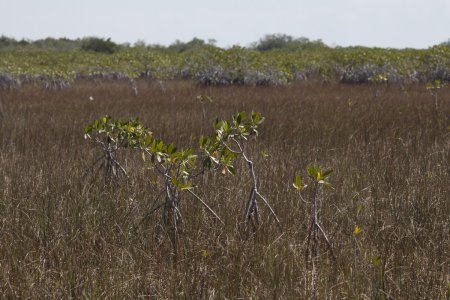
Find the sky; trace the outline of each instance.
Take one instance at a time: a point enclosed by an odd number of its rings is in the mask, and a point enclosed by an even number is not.
[[[49,37],[59,38],[64,37],[72,39],[90,36],[109,38],[118,43],[128,42],[132,44],[139,40],[152,44],[168,45],[177,40],[188,41],[195,37],[206,40],[215,38],[218,46],[227,47],[234,45],[247,46],[267,34],[281,33],[297,37],[305,37],[313,40],[321,39],[328,45],[403,48],[426,48],[450,39],[450,0],[229,0],[223,1],[211,0],[20,0],[0,0],[0,34],[18,39],[24,38],[34,40]]]

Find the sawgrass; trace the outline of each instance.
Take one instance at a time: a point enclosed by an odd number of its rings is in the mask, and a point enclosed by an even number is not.
[[[450,183],[449,89],[441,90],[439,112],[434,113],[432,100],[423,85],[388,85],[379,87],[375,98],[372,86],[314,82],[300,82],[284,87],[227,87],[205,88],[188,81],[166,81],[164,91],[157,82],[137,82],[139,93],[136,97],[128,83],[117,81],[98,83],[81,81],[62,91],[48,91],[31,86],[0,92],[4,116],[0,124],[0,294],[5,298],[110,298],[255,299],[305,299],[316,295],[320,298],[423,299],[445,299],[449,297],[450,201]],[[207,174],[198,192],[226,223],[224,227],[212,217],[188,194],[181,196],[184,224],[176,254],[163,231],[161,241],[155,240],[155,226],[160,214],[147,214],[157,194],[157,179],[143,168],[140,160],[126,153],[118,154],[130,174],[130,183],[113,188],[94,181],[87,190],[79,183],[85,170],[99,154],[89,142],[83,139],[83,127],[94,119],[106,114],[119,118],[139,117],[140,122],[166,141],[183,146],[197,146],[199,134],[210,132],[214,117],[229,118],[234,112],[256,110],[266,117],[257,140],[249,143],[259,181],[259,189],[270,202],[281,221],[282,231],[278,228],[266,209],[261,207],[261,226],[245,241],[238,231],[251,182],[244,161],[237,163],[237,175]],[[292,184],[296,174],[302,173],[312,161],[335,171],[329,181],[335,189],[323,189],[320,195],[319,219],[331,242],[337,260],[332,260],[325,244],[319,246],[314,287],[311,282],[312,274],[304,258],[312,206],[301,201]],[[214,101],[203,105],[196,99],[198,95],[212,96]],[[361,232],[354,234],[354,227],[359,225]],[[307,191],[304,199],[312,199]]]

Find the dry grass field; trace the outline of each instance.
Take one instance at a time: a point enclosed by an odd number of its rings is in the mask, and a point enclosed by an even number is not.
[[[0,91],[3,114],[0,125],[0,298],[35,299],[41,298],[224,299],[450,299],[450,88],[440,91],[440,111],[433,112],[432,97],[422,84],[380,86],[376,98],[373,85],[348,85],[335,83],[301,82],[283,87],[200,87],[189,81],[166,81],[164,93],[157,82],[138,82],[139,93],[136,97],[127,82],[79,82],[64,90],[52,91],[33,86]],[[224,221],[224,226],[210,216],[196,200],[187,193],[180,196],[184,223],[175,254],[165,232],[157,241],[155,227],[161,215],[148,213],[158,193],[157,183],[152,171],[144,168],[139,156],[123,152],[119,157],[130,174],[129,184],[107,185],[100,179],[84,187],[80,178],[99,153],[93,144],[83,138],[83,128],[94,119],[106,114],[122,119],[136,117],[157,136],[183,147],[197,147],[199,134],[210,132],[215,117],[230,118],[233,113],[244,111],[260,111],[266,117],[257,139],[248,143],[259,179],[259,190],[270,202],[281,221],[281,228],[277,227],[268,210],[261,205],[261,222],[248,239],[243,238],[239,231],[246,199],[250,190],[250,178],[243,160],[236,161],[236,176],[212,172],[205,175],[197,191]],[[305,258],[308,230],[311,220],[311,205],[301,200],[292,184],[296,174],[306,175],[306,166],[313,162],[334,170],[330,181],[334,188],[324,188],[319,195],[319,219],[331,242],[336,259],[332,259],[325,244],[320,239],[314,270]],[[205,117],[197,95],[210,95],[215,101],[204,104]],[[302,194],[306,202],[312,198],[311,190]],[[356,225],[363,230],[354,235]]]

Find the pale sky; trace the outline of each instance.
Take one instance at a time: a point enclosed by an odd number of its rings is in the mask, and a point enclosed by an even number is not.
[[[216,39],[219,46],[225,47],[237,44],[246,46],[267,34],[280,33],[313,39],[322,39],[326,44],[343,46],[356,45],[401,48],[407,47],[424,48],[446,41],[450,38],[450,0],[230,0],[224,1],[210,0],[25,0],[0,0],[0,34],[18,39],[25,38],[33,40],[48,37],[66,37],[71,39],[89,36],[109,38],[118,43],[128,42],[132,44],[138,40],[143,40],[147,43],[168,45],[177,40],[188,41],[195,37],[203,39]]]

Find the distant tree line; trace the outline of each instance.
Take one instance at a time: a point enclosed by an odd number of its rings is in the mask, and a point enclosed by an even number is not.
[[[7,50],[30,49],[40,49],[44,50],[51,49],[67,51],[73,50],[81,48],[81,39],[71,40],[67,38],[49,38],[41,39],[33,41],[26,39],[17,40],[6,36],[0,36],[0,50]]]
[[[27,50],[55,50],[64,51],[81,50],[108,53],[113,53],[120,49],[120,45],[113,43],[109,37],[108,39],[93,37],[88,37],[80,39],[76,39],[72,40],[67,38],[48,38],[36,40],[35,41],[24,39],[19,40],[1,35],[0,40],[0,50],[18,50],[22,49]]]
[[[215,47],[217,41],[213,39],[205,40],[194,37],[191,41],[185,42],[177,40],[169,46],[165,46],[157,44],[146,44],[144,40],[139,40],[131,46],[129,43],[120,44],[113,42],[110,38],[88,37],[75,39],[61,38],[49,38],[34,40],[23,39],[19,40],[2,35],[0,38],[0,50],[47,50],[70,51],[77,50],[90,51],[104,53],[114,53],[121,49],[133,47],[136,48],[143,48],[180,53],[195,50],[206,47]],[[262,52],[281,49],[279,50],[295,51],[299,50],[327,48],[328,46],[320,40],[311,40],[304,37],[296,38],[292,36],[284,34],[268,34],[261,38],[256,42],[251,43],[248,48]],[[450,39],[440,44],[450,46]]]

